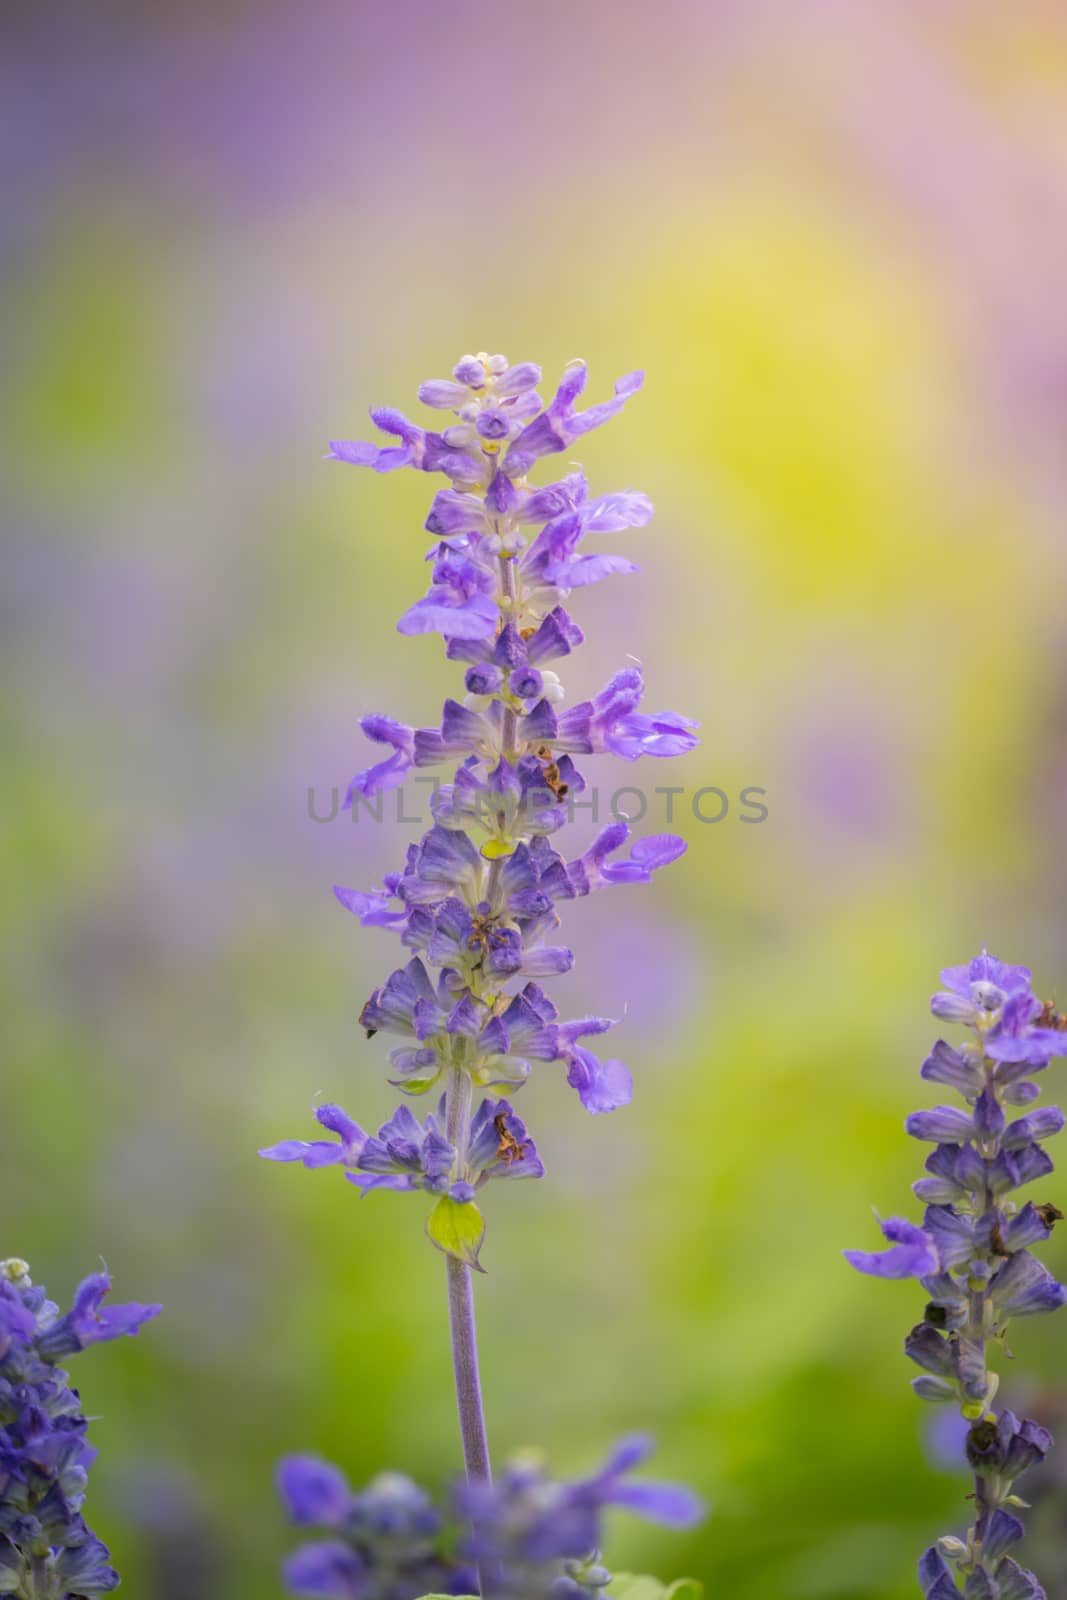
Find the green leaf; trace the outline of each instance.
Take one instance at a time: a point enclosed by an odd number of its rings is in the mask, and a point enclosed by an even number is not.
[[[612,1600],[702,1600],[703,1586],[698,1581],[690,1579],[680,1579],[668,1586],[653,1577],[619,1573],[615,1575],[609,1587]]]
[[[472,1202],[458,1202],[447,1196],[442,1196],[436,1202],[427,1220],[426,1231],[435,1247],[478,1271],[483,1271],[479,1263],[478,1256],[485,1232],[485,1222],[477,1206]]]
[[[477,1597],[470,1596],[456,1597],[441,1595],[426,1595],[419,1598],[422,1600],[477,1600]]]

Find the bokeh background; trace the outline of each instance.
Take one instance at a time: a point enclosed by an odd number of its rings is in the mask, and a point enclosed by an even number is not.
[[[851,1276],[839,1250],[875,1242],[871,1208],[902,1210],[923,1154],[900,1131],[934,1027],[925,1007],[938,970],[981,946],[1034,966],[1042,992],[1067,997],[1065,494],[1067,487],[1067,18],[1057,0],[559,1],[512,8],[480,2],[131,4],[7,8],[0,71],[7,331],[1,420],[9,507],[3,607],[5,1054],[0,1253],[20,1252],[60,1297],[104,1255],[122,1296],[165,1301],[166,1316],[134,1342],[84,1356],[77,1370],[100,1450],[90,1509],[137,1597],[264,1600],[291,1539],[273,1500],[273,1461],[293,1448],[329,1453],[359,1482],[391,1463],[439,1488],[457,1463],[441,1263],[421,1238],[422,1200],[357,1196],[336,1177],[257,1163],[256,1146],[306,1131],[317,1092],[374,1124],[392,1108],[381,1042],[365,1043],[355,1015],[395,951],[338,910],[329,886],[376,882],[413,830],[308,816],[367,759],[356,716],[369,708],[430,722],[447,681],[436,639],[400,640],[393,621],[422,590],[427,478],[379,477],[319,461],[328,437],[367,437],[366,406],[398,404],[472,348],[559,366],[586,355],[595,399],[635,364],[648,369],[647,391],[581,452],[596,488],[643,487],[658,505],[652,528],[618,537],[645,569],[577,599],[592,645],[566,674],[576,698],[632,653],[645,660],[651,701],[701,718],[703,747],[645,783],[767,789],[767,822],[677,820],[691,850],[652,887],[581,904],[568,917],[581,961],[556,992],[568,1011],[626,1015],[614,1039],[638,1083],[631,1110],[592,1121],[550,1069],[521,1096],[552,1175],[494,1196],[480,1311],[494,1452],[539,1443],[563,1471],[588,1467],[620,1431],[652,1429],[663,1474],[692,1480],[715,1505],[707,1526],[683,1540],[618,1520],[613,1564],[696,1576],[733,1600],[908,1600],[918,1551],[966,1517],[961,1474],[946,1469],[900,1350],[920,1292]],[[1067,1418],[1063,1325],[1019,1325],[1012,1394]],[[1031,1553],[1055,1597],[1067,1594],[1064,1494],[1052,1476]]]

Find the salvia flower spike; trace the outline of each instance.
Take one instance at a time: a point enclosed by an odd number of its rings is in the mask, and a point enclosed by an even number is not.
[[[682,754],[695,746],[694,722],[674,712],[644,713],[642,669],[626,663],[594,698],[568,707],[557,665],[584,641],[565,605],[572,590],[636,568],[631,561],[586,549],[585,541],[648,523],[653,509],[646,496],[630,489],[592,498],[581,470],[539,487],[528,481],[531,468],[614,416],[641,386],[642,373],[619,379],[613,399],[578,411],[585,364],[572,362],[547,408],[536,393],[540,368],[486,355],[462,357],[450,378],[421,385],[422,403],[456,417],[442,432],[425,431],[393,410],[374,409],[371,417],[398,445],[333,442],[330,457],[387,472],[404,466],[442,474],[451,484],[435,494],[425,526],[432,538],[430,590],[398,622],[401,633],[438,632],[457,667],[456,691],[444,701],[439,727],[413,728],[380,713],[363,718],[364,733],[390,753],[354,776],[345,801],[354,807],[399,784],[416,768],[453,767],[432,795],[433,824],[380,889],[335,888],[336,899],[362,921],[396,935],[409,956],[369,997],[359,1019],[367,1033],[391,1036],[390,1082],[406,1095],[440,1094],[436,1110],[421,1122],[403,1108],[372,1138],[335,1105],[321,1106],[315,1116],[337,1142],[288,1140],[261,1151],[268,1159],[344,1167],[358,1189],[424,1190],[437,1199],[427,1224],[432,1241],[467,1265],[477,1266],[483,1229],[475,1197],[491,1177],[541,1177],[543,1168],[532,1139],[508,1101],[538,1063],[560,1063],[586,1110],[597,1115],[628,1103],[633,1083],[623,1062],[596,1054],[590,1042],[613,1025],[601,1017],[563,1021],[542,984],[573,966],[573,951],[556,941],[560,903],[614,885],[646,882],[685,851],[684,841],[669,834],[629,842],[629,825],[615,820],[584,850],[571,856],[555,842],[572,817],[568,802],[587,787],[575,760],[608,753],[627,761]]]
[[[111,1279],[104,1271],[90,1276],[77,1288],[71,1310],[63,1314],[32,1281],[27,1264],[19,1258],[0,1261],[0,1595],[18,1600],[74,1600],[109,1593],[120,1585],[106,1546],[90,1531],[82,1515],[88,1472],[95,1453],[87,1442],[87,1424],[78,1394],[57,1362],[96,1344],[135,1333],[161,1309],[153,1305],[105,1305]]]
[[[1064,1127],[1064,1114],[1055,1106],[1030,1109],[1040,1092],[1036,1079],[1054,1057],[1067,1055],[1067,1019],[1034,995],[1028,968],[1004,964],[984,951],[970,963],[941,973],[944,988],[931,1000],[934,1017],[969,1030],[961,1044],[938,1039],[920,1070],[924,1079],[952,1090],[964,1103],[916,1112],[905,1124],[911,1137],[933,1146],[914,1191],[927,1208],[921,1225],[893,1218],[881,1224],[889,1248],[878,1252],[846,1251],[846,1258],[861,1272],[884,1278],[918,1278],[929,1299],[923,1319],[905,1339],[905,1354],[923,1370],[913,1385],[920,1398],[957,1405],[967,1422],[966,1457],[974,1476],[975,1520],[964,1538],[946,1536],[924,1554],[918,1568],[924,1600],[1042,1600],[1046,1590],[1017,1560],[1025,1503],[1016,1491],[1016,1480],[1043,1460],[1053,1441],[1042,1425],[995,1406],[1000,1376],[989,1365],[1014,1319],[1058,1310],[1067,1294],[1034,1253],[1062,1217],[1055,1204],[1016,1198],[1021,1190],[1048,1177],[1054,1168],[1044,1143]]]
[[[383,443],[334,441],[329,458],[387,473],[406,467],[444,477],[427,513],[429,588],[397,622],[402,635],[439,634],[457,676],[435,726],[417,728],[380,711],[362,718],[362,730],[382,754],[352,778],[344,804],[370,806],[424,769],[445,769],[431,796],[432,825],[379,887],[334,889],[343,908],[399,939],[404,958],[367,999],[359,1019],[367,1035],[390,1038],[389,1082],[407,1097],[433,1096],[421,1118],[406,1103],[373,1135],[334,1103],[317,1108],[320,1137],[286,1140],[260,1151],[265,1158],[311,1168],[336,1167],[364,1197],[378,1190],[423,1194],[430,1202],[425,1229],[446,1258],[454,1371],[468,1486],[462,1512],[474,1530],[464,1558],[483,1594],[525,1596],[523,1562],[535,1564],[536,1594],[601,1594],[609,1577],[596,1556],[599,1506],[612,1500],[654,1513],[637,1488],[564,1490],[532,1478],[528,1494],[555,1506],[572,1542],[564,1549],[546,1525],[544,1549],[519,1561],[499,1541],[526,1490],[521,1474],[492,1487],[478,1367],[471,1272],[481,1271],[484,1194],[495,1179],[540,1178],[545,1171],[534,1140],[512,1102],[531,1073],[558,1066],[589,1114],[613,1112],[632,1098],[631,1073],[596,1043],[614,1024],[599,1016],[562,1020],[545,986],[573,966],[573,952],[557,938],[562,903],[602,889],[645,882],[684,853],[684,840],[668,834],[631,841],[628,823],[614,820],[583,850],[560,844],[586,780],[585,758],[668,758],[694,749],[696,724],[683,714],[643,710],[644,674],[625,654],[612,680],[591,698],[569,705],[560,672],[584,636],[567,608],[573,591],[638,570],[632,560],[599,549],[600,538],[645,526],[653,513],[647,495],[630,489],[592,497],[582,471],[572,466],[549,483],[532,483],[533,470],[621,412],[643,383],[640,371],[618,379],[610,399],[584,406],[585,363],[571,362],[547,406],[537,392],[541,368],[485,353],[461,357],[450,378],[424,382],[418,399],[446,417],[439,428],[427,429],[391,408],[371,410]],[[343,1537],[298,1555],[287,1576],[296,1594],[418,1596],[404,1578],[395,1590],[363,1578],[380,1559],[346,1510]],[[400,1524],[424,1527],[425,1539],[405,1538],[402,1551],[446,1593],[429,1513],[408,1480],[388,1478],[354,1499],[361,1505],[395,1497]],[[282,1487],[293,1506],[292,1484],[312,1469],[288,1465]],[[461,1562],[458,1583],[472,1587]]]

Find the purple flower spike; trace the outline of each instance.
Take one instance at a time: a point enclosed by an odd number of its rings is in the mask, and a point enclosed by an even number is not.
[[[1011,1119],[1010,1108],[1033,1103],[1040,1089],[1029,1077],[1044,1070],[1051,1057],[1067,1054],[1067,1019],[1031,993],[1029,968],[1003,963],[984,951],[969,964],[942,972],[943,989],[931,1001],[935,1016],[965,1025],[971,1036],[958,1047],[940,1038],[922,1065],[922,1079],[955,1089],[965,1104],[915,1112],[906,1122],[910,1136],[936,1145],[914,1190],[928,1204],[922,1227],[896,1219],[882,1225],[892,1248],[879,1254],[845,1251],[846,1258],[861,1271],[880,1277],[919,1276],[927,1301],[923,1322],[908,1334],[904,1350],[924,1371],[912,1384],[920,1399],[954,1404],[968,1425],[964,1452],[975,1475],[975,1522],[965,1539],[947,1538],[926,1552],[919,1565],[920,1588],[932,1600],[1038,1600],[1045,1592],[1006,1552],[1025,1532],[1015,1510],[1025,1505],[1014,1490],[1014,1480],[1043,1461],[1052,1442],[1042,1425],[993,1408],[1000,1378],[989,1366],[1013,1319],[1055,1312],[1067,1302],[1067,1290],[1030,1251],[1046,1241],[1062,1213],[1051,1203],[1021,1205],[1008,1197],[1053,1170],[1042,1143],[1062,1131],[1066,1119],[1057,1107],[1041,1107]]]
[[[380,889],[335,888],[338,901],[365,924],[396,932],[411,959],[371,994],[359,1017],[369,1037],[381,1031],[404,1036],[390,1052],[391,1081],[410,1096],[448,1085],[461,1040],[463,1069],[476,1088],[515,1091],[539,1061],[562,1060],[585,1109],[595,1114],[619,1108],[633,1096],[631,1075],[621,1060],[599,1058],[581,1040],[607,1026],[597,1021],[559,1026],[538,983],[570,970],[574,954],[555,934],[560,903],[603,887],[643,883],[684,854],[685,841],[669,833],[633,841],[625,824],[609,826],[581,856],[569,858],[547,841],[568,824],[568,800],[587,787],[575,758],[604,753],[629,761],[682,755],[696,746],[695,721],[675,712],[643,712],[644,673],[627,665],[591,700],[570,705],[554,667],[584,642],[581,630],[560,602],[609,573],[636,570],[631,561],[589,547],[600,538],[647,526],[652,502],[636,488],[593,495],[580,469],[542,486],[526,477],[542,456],[555,456],[617,414],[642,385],[640,371],[618,380],[612,398],[581,409],[587,367],[572,362],[546,407],[536,393],[541,368],[485,352],[464,355],[447,375],[423,383],[418,399],[439,414],[434,433],[392,408],[374,408],[371,418],[388,438],[384,444],[334,443],[333,457],[386,473],[402,466],[444,474],[424,525],[432,537],[430,590],[403,614],[401,632],[443,634],[448,658],[463,663],[465,698],[445,698],[440,726],[415,728],[382,715],[365,718],[363,730],[389,753],[354,779],[345,803],[401,786],[412,770],[459,763],[431,797],[434,825]],[[360,1132],[338,1141],[288,1141],[264,1152],[272,1159],[345,1166],[360,1187],[420,1188],[432,1181],[425,1167],[384,1154]],[[449,1180],[461,1200],[479,1174],[461,1176],[458,1165]]]
[[[407,1480],[388,1473],[354,1496],[342,1476],[312,1457],[288,1458],[278,1484],[295,1522],[324,1529],[328,1536],[297,1551],[285,1567],[291,1593],[367,1600],[490,1593],[502,1600],[597,1600],[614,1580],[599,1556],[604,1511],[620,1505],[668,1526],[689,1527],[704,1513],[697,1498],[679,1484],[631,1482],[627,1474],[649,1453],[647,1440],[625,1440],[598,1474],[579,1483],[554,1483],[524,1462],[492,1478],[480,1393],[471,1272],[480,1272],[486,1225],[479,1205],[493,1180],[543,1177],[541,1154],[511,1099],[534,1072],[560,1062],[586,1111],[597,1116],[631,1100],[633,1079],[621,1060],[596,1056],[587,1042],[613,1025],[599,1016],[564,1023],[542,984],[570,971],[575,956],[558,931],[563,904],[602,887],[643,883],[685,854],[685,841],[669,833],[631,841],[625,822],[607,827],[587,850],[556,845],[588,783],[576,757],[669,758],[694,749],[696,722],[680,713],[643,711],[643,671],[628,665],[593,699],[573,703],[559,674],[584,637],[564,604],[597,581],[639,570],[627,556],[600,549],[598,540],[647,526],[653,514],[648,496],[630,488],[593,496],[581,469],[542,485],[529,480],[540,458],[559,455],[621,411],[643,383],[640,371],[617,380],[612,397],[582,408],[586,364],[571,362],[547,407],[537,391],[541,368],[484,351],[462,356],[450,372],[420,385],[418,399],[436,414],[432,431],[390,407],[371,410],[385,442],[335,442],[330,456],[386,474],[402,467],[444,475],[427,514],[429,590],[407,607],[397,625],[401,635],[441,635],[447,662],[461,664],[446,687],[439,725],[415,727],[380,714],[364,719],[363,730],[388,753],[353,779],[345,805],[370,802],[429,768],[447,768],[428,798],[433,824],[374,889],[335,887],[335,897],[360,923],[396,934],[404,954],[359,1011],[365,1036],[392,1035],[389,1081],[409,1099],[371,1136],[334,1105],[315,1113],[334,1139],[284,1141],[260,1152],[270,1160],[337,1169],[364,1196],[381,1189],[421,1196],[426,1237],[447,1259],[450,1334],[467,1477],[448,1518]],[[409,1101],[433,1094],[433,1108],[417,1117]],[[1029,1223],[1013,1241],[1020,1250],[1035,1230]]]

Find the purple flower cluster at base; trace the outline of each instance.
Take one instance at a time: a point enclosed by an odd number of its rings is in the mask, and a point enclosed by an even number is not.
[[[290,1456],[280,1463],[277,1477],[279,1492],[291,1518],[298,1526],[320,1529],[327,1536],[302,1545],[285,1562],[283,1573],[289,1593],[312,1600],[415,1600],[424,1594],[470,1595],[478,1583],[473,1567],[455,1557],[445,1520],[426,1494],[409,1479],[397,1473],[382,1473],[360,1492],[353,1492],[340,1470],[313,1456]]]
[[[494,1482],[456,1485],[443,1512],[436,1509],[426,1494],[403,1476],[386,1473],[355,1494],[339,1470],[313,1456],[293,1456],[281,1461],[278,1474],[279,1491],[294,1523],[323,1529],[329,1537],[302,1547],[286,1562],[285,1577],[292,1595],[337,1600],[416,1600],[427,1594],[475,1594],[475,1564],[492,1573],[493,1600],[608,1600],[611,1575],[600,1560],[604,1511],[620,1506],[661,1525],[678,1529],[693,1527],[706,1514],[702,1503],[684,1486],[631,1480],[628,1475],[648,1457],[652,1445],[644,1436],[623,1440],[596,1474],[570,1483],[551,1480],[533,1457],[516,1461]]]
[[[946,1539],[925,1554],[918,1573],[927,1600],[1042,1600],[1041,1584],[1005,1552],[1024,1535],[1013,1484],[1020,1475],[1043,1460],[1053,1440],[1038,1423],[993,1410],[999,1379],[987,1366],[988,1346],[1002,1341],[1011,1320],[1056,1311],[1067,1301],[1067,1292],[1031,1251],[1047,1240],[1062,1214],[1052,1202],[1018,1204],[1014,1193],[1054,1170],[1043,1143],[1064,1128],[1064,1115],[1057,1107],[1037,1108],[1012,1118],[1008,1108],[1032,1105],[1040,1090],[1034,1081],[1053,1057],[1067,1054],[1067,1019],[1031,993],[1029,969],[1002,963],[984,951],[970,963],[941,973],[944,989],[931,1000],[934,1016],[966,1025],[972,1036],[958,1047],[938,1039],[921,1070],[925,1081],[946,1085],[962,1097],[963,1107],[945,1105],[909,1116],[905,1129],[914,1139],[935,1145],[914,1192],[927,1204],[921,1226],[900,1218],[881,1224],[890,1248],[880,1252],[845,1251],[846,1259],[862,1273],[889,1279],[918,1277],[929,1299],[923,1321],[908,1334],[904,1352],[923,1372],[912,1384],[921,1399],[956,1404],[969,1424],[965,1451],[975,1479],[976,1519],[965,1540]]]
[[[120,1583],[105,1546],[89,1529],[82,1515],[88,1469],[95,1454],[87,1440],[87,1424],[77,1393],[54,1362],[94,1344],[134,1333],[161,1308],[141,1305],[102,1306],[111,1281],[104,1273],[87,1278],[76,1292],[71,1310],[65,1316],[30,1279],[26,1263],[14,1259],[0,1262],[0,1595],[45,1600],[78,1600],[112,1592]]]

